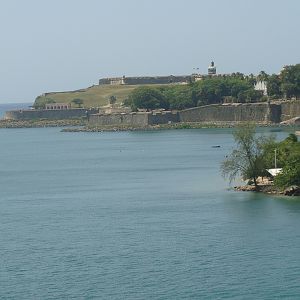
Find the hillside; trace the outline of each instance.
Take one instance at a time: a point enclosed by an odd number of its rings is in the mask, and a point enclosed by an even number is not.
[[[61,92],[46,93],[40,96],[36,99],[35,103],[42,103],[48,100],[52,100],[58,103],[71,103],[74,108],[76,105],[70,102],[74,99],[78,98],[83,100],[83,107],[98,107],[107,105],[109,100],[109,96],[115,96],[117,99],[117,103],[121,103],[127,98],[131,91],[138,87],[138,85],[96,85],[88,88],[75,91]],[[155,86],[154,84],[150,86]]]

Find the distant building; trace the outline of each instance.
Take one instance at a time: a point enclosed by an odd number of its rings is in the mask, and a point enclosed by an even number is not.
[[[258,91],[262,91],[264,96],[267,96],[267,82],[265,81],[257,81],[255,85],[254,84],[254,89]]]
[[[52,110],[63,110],[70,109],[71,107],[69,103],[50,103],[45,105],[45,109]]]
[[[126,76],[110,78],[103,78],[99,80],[99,85],[107,84],[112,85],[131,85],[162,84],[183,83],[187,83],[191,81],[191,77],[190,75],[186,75],[180,76],[168,75],[170,76],[154,76],[132,77],[126,77]]]
[[[189,75],[178,75],[156,76],[148,76],[126,77],[127,76],[117,77],[101,78],[99,81],[99,85],[140,85],[163,84],[188,84],[188,83],[201,80],[207,76],[216,75],[216,67],[213,60],[208,68],[208,74],[200,74],[196,73]],[[221,74],[218,76],[228,76],[225,74]],[[200,68],[196,68],[197,70]]]
[[[208,68],[208,75],[216,75],[216,67],[214,63],[214,61],[212,61]]]

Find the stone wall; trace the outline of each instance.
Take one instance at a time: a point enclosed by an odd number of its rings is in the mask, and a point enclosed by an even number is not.
[[[149,124],[148,117],[149,113],[133,113],[125,114],[127,113],[121,114],[123,113],[119,114],[99,114],[91,115],[89,121],[89,125],[95,126],[110,125],[114,125],[118,126],[122,125],[135,126],[146,126]]]
[[[112,84],[137,85],[160,84],[181,83],[185,83],[190,81],[191,80],[191,76],[187,75],[181,76],[175,76],[172,75],[168,76],[161,76],[129,77],[105,78],[99,79],[99,85],[108,84]]]
[[[26,120],[47,119],[51,120],[68,119],[86,117],[88,111],[88,114],[93,114],[98,112],[98,110],[94,109],[89,109],[89,110],[82,108],[77,108],[77,109],[55,110],[48,110],[44,109],[38,110],[19,110],[7,111],[5,114],[4,119],[19,120]]]
[[[234,104],[218,105],[220,104],[204,106],[184,110],[179,113],[179,117],[181,122],[199,122],[222,121],[226,122],[229,121],[255,121],[262,122],[269,121],[265,119],[268,118],[268,105],[264,103],[262,104]]]
[[[212,122],[216,121],[225,122],[246,121],[279,123],[295,117],[300,117],[300,101],[283,101],[269,104],[267,103],[243,104],[220,104],[204,106],[188,109],[178,112],[162,111],[164,112],[148,112],[126,113],[99,114],[97,109],[91,109],[87,110],[83,108],[60,110],[16,110],[6,112],[4,119],[21,120],[48,119],[51,120],[79,118],[88,116],[91,125],[119,125],[142,126],[181,122]]]
[[[296,117],[300,117],[300,100],[297,100],[293,101],[287,101],[281,102],[281,120],[284,121]]]
[[[167,111],[161,111],[163,112],[158,112],[151,114],[148,115],[148,121],[149,125],[162,124],[172,123],[176,123],[180,121],[179,118],[179,113],[175,112]]]
[[[133,112],[133,113],[109,114],[99,114],[91,115],[89,121],[89,125],[95,126],[110,125],[124,125],[141,127],[151,125],[161,124],[165,124],[171,122],[179,122],[179,117],[178,113],[166,112],[159,112],[155,113],[147,112],[136,112],[138,113]]]

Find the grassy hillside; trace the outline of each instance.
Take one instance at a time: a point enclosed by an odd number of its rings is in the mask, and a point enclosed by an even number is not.
[[[83,107],[98,107],[108,105],[109,97],[113,95],[117,98],[117,103],[121,103],[127,98],[131,91],[138,87],[137,85],[99,85],[93,86],[86,89],[79,90],[77,91],[63,92],[47,93],[37,98],[36,102],[42,102],[46,100],[52,100],[58,103],[71,103],[74,108],[76,105],[70,102],[74,99],[78,98],[83,100]]]

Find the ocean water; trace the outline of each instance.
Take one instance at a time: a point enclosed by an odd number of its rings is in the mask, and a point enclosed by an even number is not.
[[[89,133],[61,133],[58,128],[36,129],[0,129],[1,148],[0,163],[1,185],[0,206],[0,299],[300,299],[300,199],[232,191],[220,175],[219,168],[220,163],[233,145],[230,129],[215,129],[139,132]],[[278,132],[278,137],[284,137],[288,133]],[[219,144],[221,148],[211,148]]]
[[[18,109],[27,109],[33,104],[31,103],[9,103],[7,104],[0,104],[0,119],[3,118],[6,111]]]

